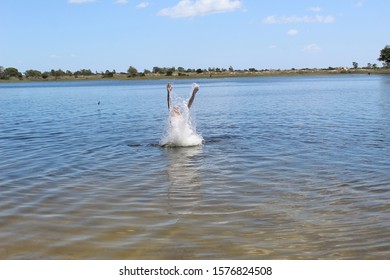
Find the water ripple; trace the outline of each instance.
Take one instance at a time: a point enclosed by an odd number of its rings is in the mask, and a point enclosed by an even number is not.
[[[186,148],[162,148],[158,144],[163,132],[166,118],[164,91],[166,81],[132,83],[128,81],[115,83],[78,82],[69,84],[19,84],[15,86],[0,86],[0,258],[5,259],[388,259],[390,253],[388,229],[390,225],[390,169],[389,88],[382,85],[388,77],[334,76],[328,77],[290,77],[225,80],[205,80],[199,82],[201,89],[193,106],[198,128],[205,140],[203,146]],[[185,90],[185,81],[177,81],[179,90]]]

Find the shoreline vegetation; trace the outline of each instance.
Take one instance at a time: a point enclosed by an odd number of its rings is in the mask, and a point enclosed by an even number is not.
[[[73,72],[68,70],[64,71],[60,69],[42,72],[38,70],[29,69],[22,74],[17,68],[11,67],[5,68],[0,65],[0,82],[37,81],[62,81],[85,80],[147,80],[170,79],[196,79],[217,78],[250,77],[273,76],[288,76],[311,75],[348,74],[390,74],[390,45],[386,45],[380,52],[380,56],[377,60],[383,62],[383,68],[379,67],[376,63],[372,64],[368,62],[367,67],[359,67],[358,62],[352,62],[353,68],[341,67],[331,67],[318,69],[316,68],[311,68],[296,69],[294,68],[282,70],[265,69],[259,70],[255,68],[251,68],[242,70],[236,70],[231,66],[227,69],[221,68],[195,69],[180,67],[153,67],[152,71],[146,69],[140,73],[135,67],[130,66],[126,72],[117,73],[115,70],[102,72],[93,72],[89,69],[84,69]]]
[[[123,72],[117,73],[116,71],[94,72],[85,69],[74,72],[60,70],[52,70],[49,72],[41,72],[37,70],[28,70],[22,74],[15,68],[4,68],[0,66],[0,82],[15,82],[44,81],[71,81],[94,80],[147,80],[172,79],[201,79],[247,77],[278,76],[296,76],[319,75],[346,74],[390,74],[390,68],[348,68],[342,67],[334,68],[332,67],[320,69],[314,68],[313,69],[307,68],[301,69],[277,70],[267,69],[259,70],[252,68],[241,70],[235,70],[231,67],[228,69],[210,68],[206,69],[187,69],[171,67],[154,67],[152,71],[146,70],[139,72],[131,65],[127,73]]]

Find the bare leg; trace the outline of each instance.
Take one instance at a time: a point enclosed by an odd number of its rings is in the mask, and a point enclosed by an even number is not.
[[[187,106],[189,110],[190,108],[191,107],[194,100],[195,96],[199,89],[199,87],[200,86],[196,85],[193,90],[192,94],[189,100],[188,104]]]
[[[172,86],[169,82],[167,85],[167,98],[168,110],[170,110],[172,102],[170,92],[171,94]]]

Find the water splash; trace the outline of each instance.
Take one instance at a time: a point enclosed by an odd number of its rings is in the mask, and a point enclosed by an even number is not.
[[[176,96],[175,92],[172,90],[171,94],[172,100],[172,105],[167,120],[167,122],[164,134],[160,141],[161,146],[178,147],[195,146],[203,144],[203,137],[196,132],[196,127],[193,115],[187,106],[187,101],[182,99],[181,97]],[[191,90],[191,95],[196,85],[198,84],[194,83]]]

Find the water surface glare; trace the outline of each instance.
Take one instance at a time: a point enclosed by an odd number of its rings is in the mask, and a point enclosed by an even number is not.
[[[0,259],[390,259],[390,76],[374,75],[337,75],[305,77],[274,77],[171,81],[177,93],[186,96],[193,81],[201,86],[192,108],[197,129],[204,139],[204,146],[183,148],[161,148],[158,144],[163,135],[167,117],[166,81],[88,81],[72,82],[0,83]]]

